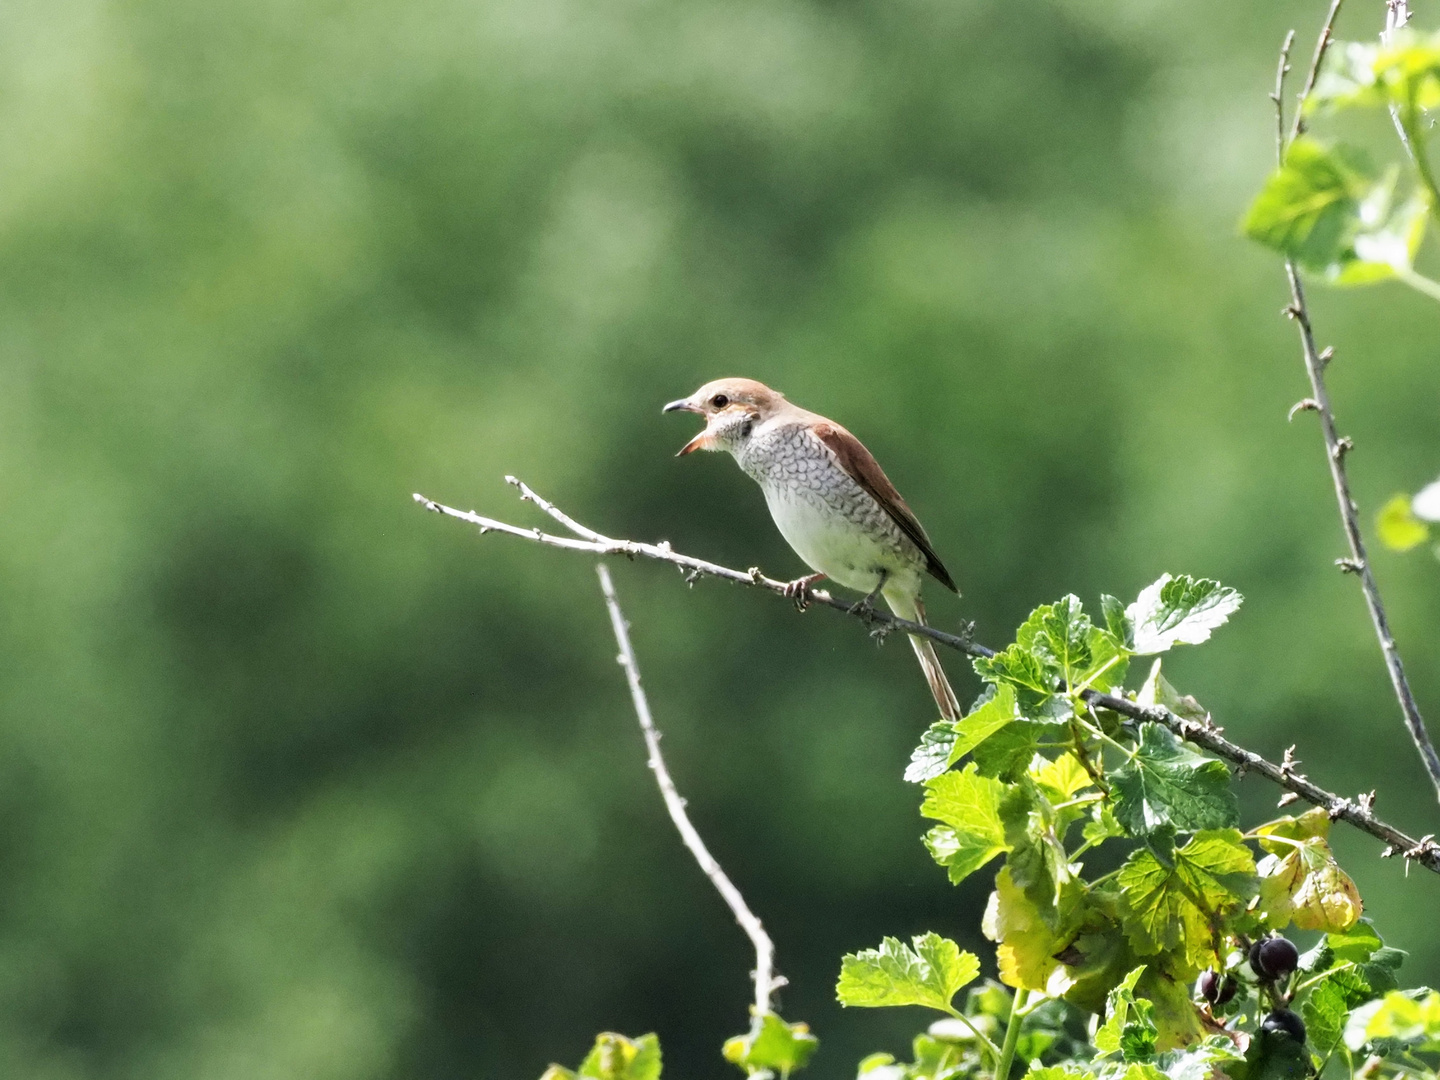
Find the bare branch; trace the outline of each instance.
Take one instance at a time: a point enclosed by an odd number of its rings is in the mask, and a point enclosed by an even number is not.
[[[1327,16],[1317,40],[1310,67],[1298,101],[1290,137],[1291,142],[1306,130],[1304,120],[1304,106],[1315,85],[1324,57],[1333,37],[1333,28],[1344,0],[1332,0]]]
[[[1318,352],[1301,278],[1293,260],[1287,259],[1285,265],[1292,301],[1285,313],[1297,323],[1305,367],[1311,386],[1311,396],[1301,405],[1319,414],[1329,468],[1350,555],[1336,562],[1343,571],[1357,574],[1406,727],[1440,800],[1440,758],[1424,723],[1403,667],[1374,574],[1371,568],[1360,529],[1358,507],[1351,494],[1345,462],[1347,453],[1353,449],[1353,441],[1339,435],[1325,380],[1325,370],[1333,355],[1331,348]],[[1323,60],[1342,0],[1332,0],[1297,108],[1292,138],[1303,130],[1303,109]],[[1409,17],[1404,0],[1389,0],[1386,33],[1390,34]]]
[[[1319,787],[1303,777],[1221,737],[1221,729],[1189,721],[1161,707],[1141,705],[1121,697],[1087,691],[1081,696],[1097,707],[1111,710],[1133,720],[1160,723],[1178,736],[1207,749],[1244,772],[1253,771],[1387,844],[1384,855],[1400,854],[1440,874],[1440,846],[1428,837],[1416,840],[1373,815],[1373,799],[1353,801]],[[495,531],[559,548],[597,554],[647,558],[676,565],[691,576],[707,575],[785,595],[785,583],[765,576],[757,569],[743,572],[675,552],[666,542],[658,545],[608,538],[571,521],[572,529],[598,538],[583,540],[560,537],[454,509],[417,494],[415,500],[432,511],[480,526],[481,532]],[[971,656],[990,657],[995,652],[969,639],[896,618],[880,611],[865,613],[818,590],[812,598],[869,624],[920,634]]]
[[[582,539],[557,536],[534,529],[528,529],[466,511],[457,510],[416,493],[412,498],[428,510],[477,525],[482,533],[494,531],[559,548],[601,555],[624,555],[631,558],[640,557],[667,562],[687,572],[687,581],[702,576],[712,576],[738,584],[757,587],[785,596],[787,583],[764,575],[758,568],[741,571],[675,552],[667,542],[652,544],[606,537],[575,522],[516,480],[526,500],[535,502]],[[834,597],[824,590],[810,590],[807,600],[859,617],[876,629],[887,633],[893,630],[924,636],[973,656],[991,656],[991,651],[975,644],[967,638],[903,619],[878,609],[856,610],[856,605]]]
[[[1286,76],[1290,70],[1289,57],[1295,38],[1295,32],[1292,28],[1287,34],[1282,45],[1278,61],[1274,91],[1271,96],[1276,112],[1276,145],[1277,167],[1283,167],[1286,142],[1284,115],[1284,86]]]
[[[710,853],[686,814],[685,801],[679,794],[665,764],[660,748],[660,734],[654,725],[628,632],[628,625],[620,608],[607,567],[602,563],[596,567],[619,651],[617,660],[624,668],[633,703],[648,750],[648,765],[654,775],[669,814],[685,844],[751,941],[756,953],[755,982],[755,1014],[762,1016],[771,1012],[771,994],[785,982],[774,975],[774,945],[758,917],[751,912],[741,894]],[[560,516],[558,511],[552,511],[552,516]]]

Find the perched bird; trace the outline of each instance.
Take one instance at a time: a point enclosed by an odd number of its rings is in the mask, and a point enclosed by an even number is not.
[[[706,418],[706,428],[680,450],[677,457],[699,450],[724,450],[732,454],[741,468],[760,484],[773,519],[787,542],[816,573],[791,582],[786,592],[803,605],[812,585],[823,577],[867,595],[861,604],[867,607],[881,594],[897,617],[925,624],[925,611],[919,592],[926,571],[952,591],[959,592],[917,519],[867,449],[849,431],[826,418],[793,405],[782,394],[752,379],[728,378],[707,383],[689,397],[666,404],[663,411],[689,410]],[[957,720],[961,710],[929,639],[913,635],[909,638],[943,718]]]

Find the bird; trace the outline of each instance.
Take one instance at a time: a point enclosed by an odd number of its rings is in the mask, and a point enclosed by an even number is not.
[[[688,397],[665,404],[662,412],[687,411],[705,417],[706,427],[679,450],[678,457],[700,450],[729,452],[743,471],[759,483],[776,527],[795,552],[815,573],[790,581],[785,590],[803,608],[815,583],[826,578],[865,595],[855,609],[868,612],[879,594],[898,617],[926,625],[921,586],[926,572],[958,595],[959,589],[936,553],[923,527],[864,444],[840,424],[790,403],[782,393],[750,378],[725,378],[706,383]],[[929,638],[910,634],[910,641],[943,720],[959,720],[961,709]]]

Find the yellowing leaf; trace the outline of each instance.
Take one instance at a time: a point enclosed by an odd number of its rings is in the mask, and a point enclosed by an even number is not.
[[[1149,847],[1135,851],[1117,875],[1124,907],[1122,922],[1136,953],[1143,957],[1165,952],[1172,955],[1171,969],[1177,976],[1188,977],[1205,968],[1222,966],[1215,947],[1221,936],[1217,926],[1255,891],[1254,859],[1235,828],[1198,832],[1184,847],[1174,850],[1171,865],[1164,864]]]
[[[1260,904],[1272,929],[1280,929],[1292,921],[1300,929],[1341,932],[1354,925],[1364,910],[1357,887],[1337,864],[1325,839],[1314,838],[1301,843],[1286,856],[1268,855],[1257,867],[1260,878]]]
[[[1008,867],[1003,867],[996,876],[996,887],[987,910],[984,931],[998,943],[997,959],[1001,981],[1013,987],[1046,991],[1050,977],[1062,966],[1053,956],[1064,944],[1058,940],[1039,909],[1013,881]]]
[[[1317,807],[1296,818],[1284,818],[1256,829],[1262,845],[1269,853],[1256,868],[1260,878],[1260,907],[1272,929],[1280,929],[1292,921],[1300,928],[1339,934],[1351,928],[1359,919],[1364,908],[1357,888],[1336,862],[1326,839],[1331,824],[1327,813]]]
[[[1031,775],[1054,802],[1066,802],[1079,792],[1094,785],[1093,779],[1073,753],[1066,753],[1052,761],[1047,760],[1040,767],[1032,769]]]
[[[1396,551],[1407,551],[1425,542],[1429,537],[1429,527],[1412,513],[1410,496],[1398,493],[1383,505],[1377,516],[1376,524],[1377,534],[1385,546]]]

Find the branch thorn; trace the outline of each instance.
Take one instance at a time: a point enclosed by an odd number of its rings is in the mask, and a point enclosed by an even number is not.
[[[1351,573],[1360,574],[1364,569],[1364,563],[1360,560],[1348,557],[1343,557],[1335,560],[1335,564],[1345,573]]]
[[[1307,397],[1299,401],[1291,407],[1287,415],[1287,420],[1292,421],[1297,413],[1307,411],[1311,411],[1320,412],[1320,407],[1318,403],[1315,399]]]

